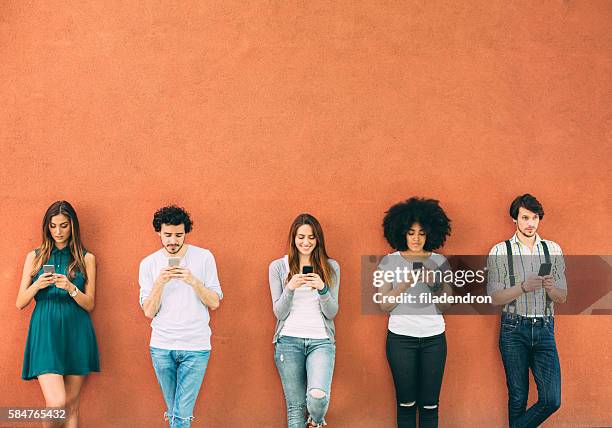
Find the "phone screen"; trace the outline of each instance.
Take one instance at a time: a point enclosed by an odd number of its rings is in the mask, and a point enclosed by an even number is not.
[[[543,276],[550,275],[551,271],[552,265],[551,263],[542,263],[540,266],[538,276]]]
[[[419,270],[423,267],[423,263],[421,262],[413,262],[413,270]]]
[[[313,267],[314,266],[303,266],[302,270],[302,274],[309,274],[314,272]]]
[[[50,273],[55,273],[55,266],[53,265],[43,265],[43,271],[45,274]]]

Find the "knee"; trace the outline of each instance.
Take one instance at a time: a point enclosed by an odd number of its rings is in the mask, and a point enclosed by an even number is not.
[[[67,399],[65,403],[65,407],[67,415],[74,415],[78,414],[79,408],[79,401],[78,396],[77,398],[71,399]]]
[[[551,414],[555,412],[559,409],[561,404],[561,400],[560,397],[553,397],[543,403],[547,413]]]
[[[309,391],[309,395],[311,398],[320,399],[325,399],[327,396],[326,392],[320,389],[318,389],[314,388],[316,389],[312,389]]]
[[[63,396],[56,396],[45,400],[46,402],[46,407],[55,408],[66,408],[67,406],[66,398]]]
[[[398,405],[399,407],[406,408],[415,408],[413,407],[417,404],[416,403],[415,401],[407,401],[403,402],[399,402]]]

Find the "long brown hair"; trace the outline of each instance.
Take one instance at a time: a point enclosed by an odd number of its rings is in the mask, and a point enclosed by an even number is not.
[[[316,240],[316,245],[310,256],[313,267],[313,271],[319,275],[325,284],[333,287],[334,273],[328,261],[329,257],[326,251],[323,231],[321,225],[315,217],[306,213],[304,213],[297,216],[293,222],[290,229],[288,245],[288,251],[289,273],[287,280],[296,274],[300,273],[299,252],[295,244],[295,239],[298,228],[304,225],[310,225]]]
[[[49,260],[54,244],[54,240],[49,229],[49,225],[53,216],[62,214],[68,217],[71,225],[71,233],[68,245],[72,257],[72,261],[68,268],[67,276],[73,280],[77,271],[81,272],[86,282],[87,276],[84,259],[86,251],[81,241],[79,223],[77,215],[74,209],[68,201],[55,201],[47,210],[43,218],[42,225],[42,243],[36,256],[33,263],[33,269],[30,275],[33,277],[38,273],[44,263]]]

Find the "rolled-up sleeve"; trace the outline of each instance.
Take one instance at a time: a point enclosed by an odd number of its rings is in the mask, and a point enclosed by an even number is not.
[[[211,252],[209,252],[207,257],[206,257],[204,269],[204,283],[205,287],[217,293],[220,300],[223,299],[223,294],[218,277],[217,269],[215,259]]]
[[[140,306],[143,307],[144,302],[149,296],[154,284],[153,276],[149,264],[144,260],[140,263],[139,270],[139,287],[140,285],[139,300]]]
[[[504,288],[509,276],[507,270],[507,264],[505,261],[508,255],[500,250],[500,245],[496,245],[490,252],[487,259],[487,293],[490,297],[495,292]]]

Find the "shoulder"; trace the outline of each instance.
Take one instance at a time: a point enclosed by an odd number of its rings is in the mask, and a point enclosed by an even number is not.
[[[489,252],[489,255],[507,254],[506,243],[506,241],[502,241],[494,245]]]
[[[443,263],[447,262],[447,260],[445,256],[439,253],[432,252],[430,258],[434,261],[439,265],[443,264]]]
[[[191,245],[189,247],[189,251],[193,253],[195,255],[199,257],[206,258],[214,258],[214,256],[212,252],[208,249]]]
[[[335,271],[339,271],[340,270],[340,266],[338,262],[334,259],[328,259],[328,263]]]
[[[157,250],[157,251],[143,258],[140,264],[141,267],[145,267],[150,265],[154,263],[161,253],[161,250]]]
[[[279,270],[284,269],[285,265],[284,261],[284,257],[282,257],[272,261],[269,265],[269,270]]]
[[[94,254],[90,252],[87,252],[84,256],[84,260],[86,264],[89,263],[95,263],[96,259]]]
[[[562,250],[559,244],[554,241],[550,240],[540,239],[542,240],[540,241],[545,243],[549,249],[550,253],[555,254],[562,254]]]
[[[378,264],[378,268],[383,269],[383,268],[398,264],[399,261],[402,256],[400,255],[399,251],[395,251],[386,255],[381,258]]]

